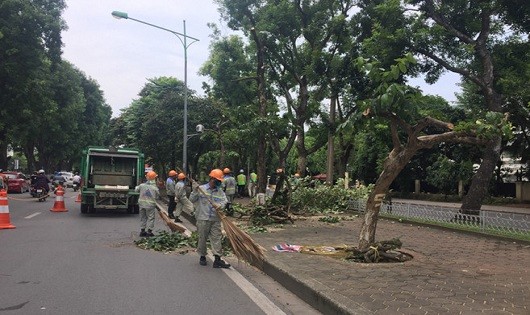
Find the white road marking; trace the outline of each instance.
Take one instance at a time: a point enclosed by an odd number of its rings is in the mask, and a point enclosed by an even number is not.
[[[247,294],[252,301],[262,310],[268,315],[285,315],[287,314],[277,306],[265,295],[260,291],[234,268],[232,265],[230,269],[222,269],[225,274],[238,286],[242,289],[243,292]],[[182,217],[183,221],[188,224],[182,224],[186,227],[192,226],[189,231],[196,230],[194,226],[189,221]],[[212,254],[208,254],[208,257],[212,263],[214,259]],[[159,202],[158,207],[162,209],[166,209]]]
[[[38,212],[34,213],[25,217],[25,219],[30,219],[40,214],[41,214],[41,212]]]
[[[266,296],[260,291],[234,268],[232,265],[230,269],[222,269],[225,274],[237,285],[241,288],[243,292],[247,294],[251,300],[267,314],[270,315],[285,315],[286,313],[284,312],[277,306]],[[214,258],[212,255],[207,255],[213,263]]]

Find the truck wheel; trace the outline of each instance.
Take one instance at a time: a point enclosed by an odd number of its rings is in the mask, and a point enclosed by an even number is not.
[[[89,205],[87,204],[81,204],[80,210],[81,208],[81,213],[85,214],[89,212],[88,211]]]
[[[134,214],[139,214],[139,205],[135,205],[134,208]]]

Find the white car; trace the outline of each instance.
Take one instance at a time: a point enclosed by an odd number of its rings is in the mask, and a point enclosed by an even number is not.
[[[73,187],[73,178],[74,174],[71,172],[70,172],[63,171],[59,172],[59,175],[63,176],[63,177],[65,180],[64,185],[67,187]]]

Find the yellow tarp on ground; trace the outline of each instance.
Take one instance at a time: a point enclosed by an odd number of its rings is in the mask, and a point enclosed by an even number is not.
[[[302,246],[300,250],[301,253],[330,256],[336,258],[344,258],[349,255],[354,247],[348,245],[343,244],[339,245],[333,245],[311,246]]]

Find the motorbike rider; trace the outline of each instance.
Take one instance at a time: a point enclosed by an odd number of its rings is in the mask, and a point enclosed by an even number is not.
[[[72,179],[73,184],[76,185],[78,186],[76,187],[80,187],[81,181],[81,177],[78,172],[76,172]]]
[[[48,194],[50,187],[49,189],[50,180],[46,177],[45,173],[46,172],[42,169],[38,171],[37,176],[35,179],[35,183],[34,185],[35,189],[44,189]]]
[[[34,187],[37,176],[37,171],[34,171],[31,176],[30,178],[31,186],[32,187]]]

